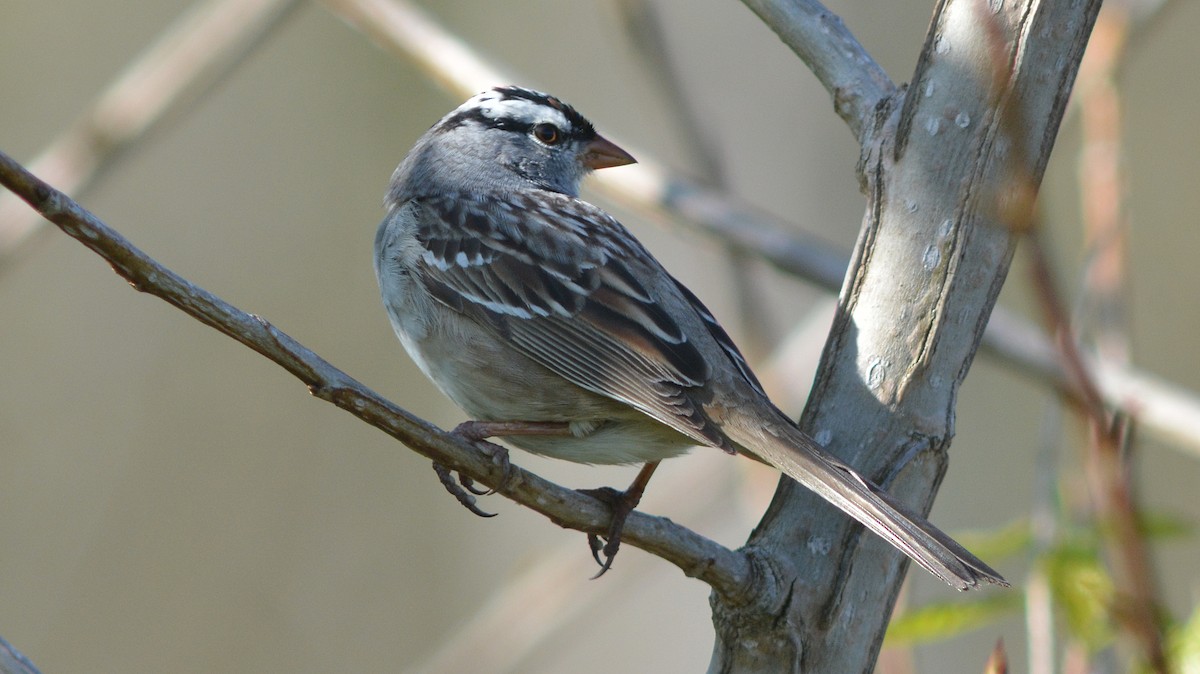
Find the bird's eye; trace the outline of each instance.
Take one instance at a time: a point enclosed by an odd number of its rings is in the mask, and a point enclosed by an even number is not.
[[[561,132],[555,125],[548,123],[540,123],[533,127],[532,132],[535,138],[539,141],[547,145],[557,145],[561,140]]]

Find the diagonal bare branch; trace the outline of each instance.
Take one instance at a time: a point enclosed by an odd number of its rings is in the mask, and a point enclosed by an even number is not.
[[[275,362],[302,381],[316,397],[336,405],[409,446],[416,452],[493,488],[505,496],[540,513],[562,527],[583,531],[604,533],[611,515],[607,506],[597,500],[545,480],[514,465],[510,474],[475,446],[441,430],[389,402],[260,317],[241,310],[183,278],[150,257],[60,191],[45,183],[0,151],[0,182],[46,218],[103,258],[137,290],[152,294]],[[688,575],[708,583],[716,592],[735,598],[747,591],[751,576],[749,559],[668,520],[635,512],[629,517],[623,540],[675,564]]]

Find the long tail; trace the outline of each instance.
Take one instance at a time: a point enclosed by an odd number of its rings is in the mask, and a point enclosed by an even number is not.
[[[838,508],[887,541],[922,567],[958,590],[967,590],[978,586],[981,580],[1003,586],[1010,585],[1003,577],[943,532],[839,460],[830,455],[799,429],[789,424],[772,427],[782,438],[766,432],[753,433],[753,437],[739,438],[737,432],[730,433],[731,438]]]

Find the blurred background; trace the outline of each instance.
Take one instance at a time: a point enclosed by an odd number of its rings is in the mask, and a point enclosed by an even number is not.
[[[473,517],[444,492],[424,458],[320,400],[275,365],[154,298],[134,292],[97,257],[54,229],[0,263],[0,633],[46,672],[357,671],[685,672],[705,669],[713,645],[706,586],[632,547],[624,548],[612,572],[597,582],[585,539],[495,496],[482,500],[495,519]],[[166,266],[243,309],[260,314],[348,373],[420,416],[447,428],[464,419],[408,361],[388,326],[371,269],[371,246],[388,176],[419,134],[458,103],[411,63],[381,50],[317,2],[293,9],[226,79],[186,105],[79,197],[84,205]],[[856,177],[857,145],[817,81],[771,31],[737,1],[654,1],[684,94],[717,152],[730,192],[849,252],[865,206]],[[1200,4],[1176,1],[1138,28],[1120,73],[1130,236],[1132,362],[1190,391],[1200,390],[1198,335],[1200,138],[1194,123],[1200,82],[1177,74],[1196,63]],[[660,84],[648,75],[613,3],[601,0],[439,1],[425,6],[439,22],[521,80],[572,102],[606,134],[687,175],[702,170]],[[188,0],[7,2],[0,21],[0,150],[30,162],[162,32],[194,4]],[[1079,422],[1053,413],[1054,398],[1045,387],[984,354],[961,390],[952,460],[931,519],[949,531],[996,529],[1030,515],[1047,446],[1072,465]],[[749,328],[740,320],[727,254],[713,240],[600,200],[710,306],[765,371],[770,349],[801,325],[827,326],[830,294],[754,262],[746,273],[772,311]],[[642,505],[732,547],[743,543],[774,488],[775,475],[747,462],[701,450],[664,466]],[[1041,193],[1059,276],[1068,290],[1078,288],[1081,265],[1079,115],[1068,114]],[[934,2],[829,2],[896,82],[910,79]],[[1146,508],[1187,523],[1200,516],[1200,459],[1194,446],[1145,433],[1135,445]],[[1018,611],[1005,620],[914,652],[916,671],[978,671],[998,636],[1021,662],[1026,629]],[[1200,541],[1190,533],[1155,543],[1155,557],[1170,612],[1185,619],[1200,600]],[[514,461],[569,487],[625,486],[636,469],[579,467],[514,453]],[[1017,314],[1037,315],[1020,251],[1000,303]],[[905,599],[912,604],[954,599],[937,580],[916,571]],[[800,339],[789,382],[806,389],[821,341]],[[1019,585],[1028,563],[1018,555],[996,565]],[[541,615],[516,635],[489,628]],[[511,603],[497,594],[530,573]],[[780,394],[786,411],[798,415],[802,401]]]

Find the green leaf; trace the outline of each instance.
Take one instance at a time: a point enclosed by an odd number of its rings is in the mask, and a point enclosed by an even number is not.
[[[1048,552],[1039,562],[1047,576],[1052,594],[1061,610],[1069,632],[1094,651],[1111,643],[1113,639],[1113,627],[1109,619],[1110,610],[1114,597],[1113,583],[1092,546],[1064,544]]]
[[[1029,552],[1032,545],[1032,535],[1029,520],[1022,517],[998,529],[955,532],[954,538],[981,559],[993,561]]]
[[[885,637],[884,645],[917,644],[945,639],[996,621],[1003,617],[1020,611],[1023,604],[1023,597],[1017,592],[1004,592],[970,601],[961,601],[930,604],[905,613],[891,622]]]
[[[1176,538],[1194,534],[1196,529],[1195,523],[1186,517],[1171,513],[1159,512],[1148,512],[1142,511],[1139,516],[1139,530],[1145,537],[1155,539]]]

